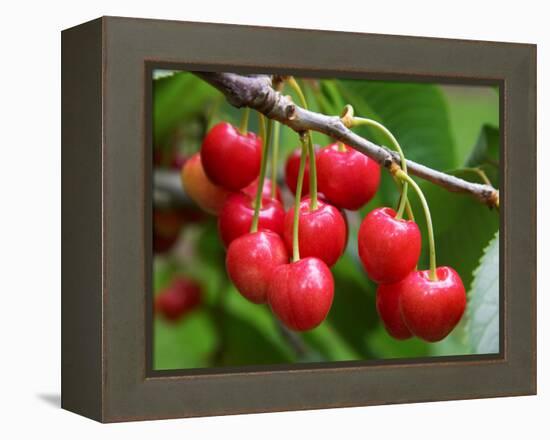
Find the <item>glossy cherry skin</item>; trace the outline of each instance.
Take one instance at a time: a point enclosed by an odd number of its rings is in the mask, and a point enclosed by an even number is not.
[[[305,258],[295,262],[279,266],[273,272],[267,295],[269,304],[273,312],[288,328],[298,331],[305,331],[313,329],[323,322],[331,307],[334,294],[334,282],[331,271],[325,263],[317,258]]]
[[[465,310],[467,298],[464,286],[459,275],[451,267],[440,267],[436,269],[438,280],[433,282],[429,278],[429,271],[414,271],[406,278],[400,282],[401,295],[399,299],[401,314],[408,329],[416,336],[429,342],[434,342],[442,340],[453,330],[460,320]]]
[[[360,258],[367,273],[372,280],[378,283],[387,284],[394,283],[404,278],[416,268],[421,251],[421,234],[416,222],[395,218],[396,212],[390,208],[383,207],[372,210],[362,221],[358,234],[358,250]]]
[[[257,190],[258,186],[258,178],[249,185],[241,191],[247,195],[253,200],[255,200]],[[272,186],[271,179],[265,178],[264,183],[262,190],[262,195],[264,199],[271,199],[271,192]],[[281,191],[278,186],[276,189],[276,199],[282,203]]]
[[[317,209],[310,211],[310,201],[309,197],[305,197],[300,201],[299,227],[299,243],[300,257],[315,257],[320,259],[329,266],[333,266],[344,252],[347,240],[347,233],[346,222],[340,211],[333,206],[319,199]],[[284,222],[284,239],[290,254],[292,251],[292,240],[294,213],[294,206],[286,214]]]
[[[288,157],[285,166],[285,180],[286,184],[293,194],[296,194],[297,182],[298,180],[299,168],[301,157],[301,148],[296,148]],[[302,196],[309,194],[309,157],[306,162],[302,190]]]
[[[257,304],[265,303],[267,298],[267,292],[272,273],[275,268],[283,264],[288,264],[289,256],[282,238],[276,233],[269,231],[257,231],[259,232],[245,234],[232,241],[227,251],[226,260],[226,266],[229,277],[239,292],[250,301]]]
[[[205,211],[213,215],[217,215],[228,197],[232,193],[212,183],[205,174],[201,161],[201,157],[198,152],[186,161],[181,171],[181,179],[183,188],[186,194]]]
[[[359,209],[373,198],[379,186],[381,172],[378,163],[348,146],[344,146],[345,151],[340,151],[337,144],[332,144],[318,151],[317,156],[317,174],[319,191],[323,192],[330,203],[340,208],[351,210]]]
[[[376,305],[377,311],[388,333],[396,339],[403,340],[411,338],[412,334],[406,325],[401,315],[399,303],[401,295],[401,287],[402,283],[398,283],[392,284],[385,284],[379,285],[376,294]]]
[[[189,312],[197,307],[201,304],[202,290],[200,286],[195,282],[185,278],[181,277],[176,279],[165,289],[156,296],[155,301],[155,311],[169,321],[176,321]]]
[[[251,132],[244,134],[240,133],[237,128],[226,122],[221,122],[211,128],[203,141],[201,149],[201,157],[205,172],[213,183],[231,191],[237,191],[247,186],[259,176],[261,157],[261,139]]]
[[[348,215],[345,210],[341,209],[338,209],[342,216],[344,220],[346,228],[346,239],[344,247],[344,249],[348,247],[347,246],[349,241],[349,222]],[[330,204],[330,203],[324,195],[323,193],[319,192],[318,191],[317,197],[318,195],[318,200],[320,200],[328,204]],[[306,197],[309,201],[309,195],[305,195],[307,196],[302,197],[302,199],[306,199]]]
[[[242,193],[233,193],[227,200],[220,213],[218,221],[218,229],[223,242],[226,248],[235,239],[245,234],[249,233],[254,213],[254,201],[248,196]],[[279,201],[272,199],[263,199],[259,215],[258,230],[269,230],[282,236],[285,216],[285,212],[282,205]]]

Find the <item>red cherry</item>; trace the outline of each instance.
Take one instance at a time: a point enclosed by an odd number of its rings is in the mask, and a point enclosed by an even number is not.
[[[323,192],[329,201],[337,207],[352,210],[357,210],[371,200],[377,191],[380,181],[380,167],[378,163],[348,146],[344,146],[345,151],[341,151],[336,143],[321,149],[317,154],[317,174],[319,191]]]
[[[184,278],[177,278],[164,290],[158,294],[155,300],[155,311],[160,314],[166,319],[170,321],[176,321],[184,315],[200,305],[202,293],[200,285],[191,280]]]
[[[466,306],[466,292],[460,277],[451,267],[440,267],[436,269],[438,281],[430,281],[428,270],[411,272],[408,277],[401,281],[400,309],[404,321],[409,330],[416,336],[429,342],[435,342],[443,339],[451,332],[461,319]]]
[[[205,172],[212,182],[229,190],[236,191],[242,189],[254,181],[259,175],[261,159],[261,139],[253,133],[242,134],[233,125],[223,122],[213,126],[204,139],[201,148],[201,157]]]
[[[255,200],[258,186],[258,178],[241,191],[247,195],[253,200]],[[271,199],[271,194],[272,184],[270,179],[266,178],[262,189],[262,194],[263,198],[267,199]],[[280,190],[277,186],[276,191],[276,199],[282,203],[282,199]]]
[[[220,213],[218,223],[218,228],[223,242],[226,247],[236,238],[245,234],[249,233],[254,213],[254,201],[248,196],[242,193],[235,193],[228,198]],[[283,231],[285,212],[283,206],[279,201],[272,199],[263,199],[261,208],[259,212],[259,217],[258,230],[270,230],[282,236]]]
[[[347,239],[347,232],[346,223],[342,215],[338,209],[322,200],[318,200],[318,206],[314,211],[310,211],[310,201],[309,197],[304,197],[300,203],[299,226],[299,248],[301,257],[315,257],[320,259],[325,262],[328,266],[332,266],[344,252]],[[292,233],[293,226],[294,208],[290,208],[285,217],[284,230],[284,237],[287,248],[291,253],[292,249]]]
[[[421,236],[419,228],[415,222],[407,220],[394,218],[396,214],[393,209],[384,207],[375,209],[368,214],[362,222],[358,234],[358,250],[360,258],[369,277],[377,283],[388,284],[394,283],[406,277],[416,267],[421,251]]]
[[[258,304],[266,302],[267,292],[273,270],[280,265],[288,263],[289,257],[284,242],[278,234],[270,231],[257,231],[259,232],[245,234],[232,241],[228,249],[226,259],[226,265],[229,276],[238,291],[246,298],[252,302]]]
[[[334,281],[329,268],[324,262],[317,258],[305,258],[295,262],[278,266],[273,272],[267,295],[270,306],[275,315],[288,327],[294,330],[301,331],[311,330],[319,325],[326,317],[331,307],[334,294]]]
[[[201,157],[198,152],[186,161],[181,172],[181,177],[183,188],[187,195],[201,207],[206,212],[216,215],[218,214],[230,193],[230,192],[220,187],[215,185],[209,180],[204,171],[201,161]]]
[[[293,194],[296,194],[297,183],[298,179],[299,168],[301,156],[301,148],[296,148],[288,157],[285,167],[285,180],[286,184]],[[302,196],[309,194],[309,160],[306,161],[305,170],[303,183],[302,190]]]
[[[346,228],[346,238],[345,242],[344,249],[346,249],[349,241],[349,222],[348,215],[344,209],[338,209],[344,220]],[[323,193],[319,192],[317,194],[318,200],[320,200],[326,203],[326,204],[330,204],[330,203],[324,195]],[[301,200],[306,199],[310,200],[309,195],[307,195],[301,198],[303,199]]]
[[[399,282],[394,284],[385,284],[379,285],[376,294],[376,305],[378,313],[388,333],[393,337],[400,340],[404,340],[412,337],[412,334],[405,324],[401,315],[399,305],[399,301],[401,294],[401,289],[402,283]]]

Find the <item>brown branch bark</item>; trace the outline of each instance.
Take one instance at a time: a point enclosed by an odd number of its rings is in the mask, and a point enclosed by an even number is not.
[[[297,105],[288,97],[281,94],[272,87],[272,80],[270,76],[264,75],[247,76],[230,73],[195,72],[195,74],[215,87],[225,95],[230,104],[236,107],[249,107],[258,111],[270,118],[278,121],[288,126],[299,133],[307,130],[311,130],[323,133],[350,146],[373,159],[388,169],[395,168],[400,162],[398,154],[382,146],[377,145],[358,135],[346,127],[338,116],[329,116],[307,110]],[[452,192],[465,193],[469,194],[490,207],[499,207],[499,192],[493,186],[470,182],[430,168],[407,159],[408,172],[442,187]]]

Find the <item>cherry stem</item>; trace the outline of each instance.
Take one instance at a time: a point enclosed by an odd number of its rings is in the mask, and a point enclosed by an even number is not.
[[[295,262],[300,260],[299,245],[299,222],[300,206],[305,170],[307,151],[307,141],[305,137],[308,135],[304,133],[300,136],[300,140],[302,147],[299,170],[296,190],[295,199],[293,223],[293,231],[292,240],[293,256],[292,261]]]
[[[273,126],[273,138],[271,148],[272,146],[271,181],[271,198],[275,199],[277,195],[277,177],[278,155],[279,146],[280,124],[278,121],[274,121]]]
[[[476,174],[481,179],[483,183],[492,187],[493,186],[490,180],[487,175],[481,168],[477,167],[464,167],[466,168],[461,168],[454,171],[457,172],[468,172]]]
[[[254,205],[254,212],[250,232],[257,232],[259,221],[259,213],[262,206],[263,190],[267,165],[267,159],[271,138],[272,126],[273,122],[269,118],[267,124],[267,129],[266,131],[265,117],[259,113],[259,117],[260,135],[262,139],[262,151],[260,171]]]
[[[338,150],[339,152],[344,153],[346,152],[346,147],[344,143],[340,141],[337,142]]]
[[[436,254],[433,227],[430,210],[424,194],[418,185],[407,173],[400,169],[395,173],[396,177],[405,182],[407,182],[415,189],[423,207],[425,215],[428,232],[430,265],[429,276],[431,281],[437,281],[438,279],[436,269]]]
[[[306,137],[307,135],[308,154],[309,158],[310,172],[310,211],[316,210],[318,206],[318,201],[317,180],[316,169],[315,152],[312,140],[311,133],[307,132]]]
[[[303,92],[301,88],[296,79],[292,76],[290,76],[287,81],[288,83],[296,93],[298,96],[304,109],[308,110],[308,108],[307,101]]]
[[[315,158],[315,152],[310,131],[308,129],[305,133],[307,144],[307,153],[309,157],[310,173],[310,189],[309,193],[310,197],[310,211],[316,210],[318,206],[317,183],[316,165]],[[307,100],[300,86],[294,77],[292,75],[287,81],[298,96],[304,109],[308,110]]]
[[[405,157],[402,148],[397,140],[390,130],[380,123],[372,119],[357,117],[353,117],[351,120],[353,126],[364,125],[374,127],[381,131],[386,135],[387,135],[393,145],[394,149],[398,151],[401,161],[401,167],[404,173],[407,173],[407,166]],[[408,184],[406,180],[403,184],[401,195],[397,211],[396,218],[401,220],[407,201]]]
[[[239,128],[239,131],[244,135],[246,135],[248,131],[248,124],[249,120],[250,108],[246,106],[243,110],[243,112]]]
[[[407,198],[407,200],[405,208],[407,215],[408,219],[412,221],[415,221],[415,219],[410,202]],[[402,195],[403,189],[403,183],[398,179],[394,176],[392,176],[394,181],[398,187],[401,195]]]

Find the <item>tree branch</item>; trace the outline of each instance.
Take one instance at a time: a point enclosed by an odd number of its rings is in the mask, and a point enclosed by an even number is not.
[[[299,133],[307,130],[311,130],[323,133],[334,139],[341,141],[373,159],[390,170],[399,165],[400,161],[398,154],[382,146],[377,145],[356,134],[345,126],[338,116],[329,116],[307,110],[293,103],[291,99],[274,90],[271,77],[266,75],[253,75],[247,76],[231,73],[193,72],[199,77],[211,84],[225,95],[230,104],[238,108],[246,106],[256,110],[268,117],[284,124]],[[467,193],[471,195],[481,202],[491,207],[499,207],[499,192],[493,186],[470,182],[430,168],[407,159],[408,172],[442,187],[452,192]]]

